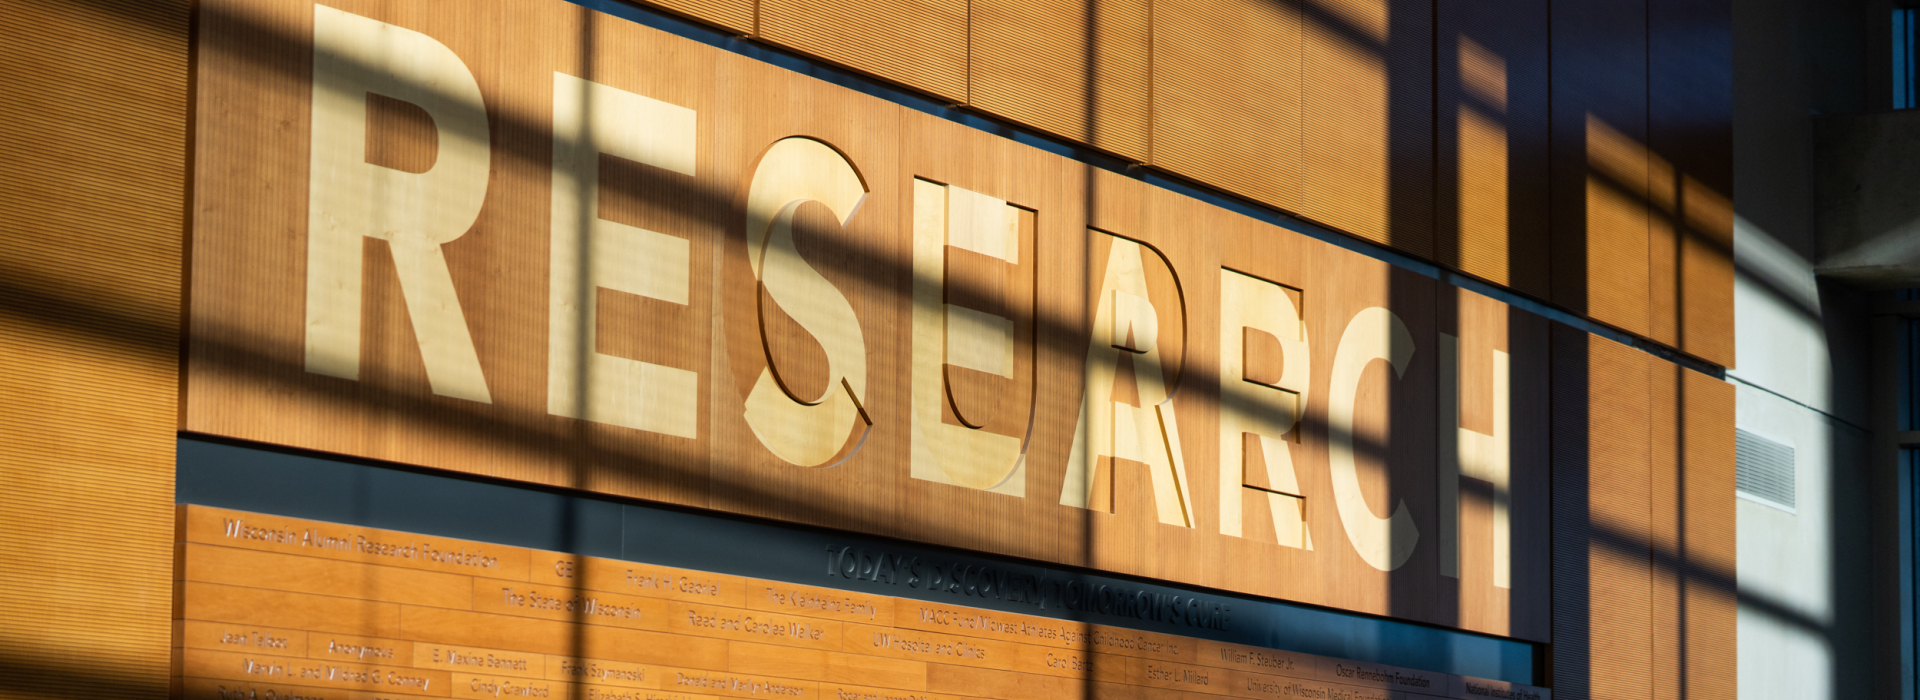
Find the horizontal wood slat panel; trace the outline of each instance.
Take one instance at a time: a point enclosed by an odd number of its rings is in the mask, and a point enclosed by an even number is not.
[[[1557,697],[1577,699],[1651,697],[1653,688],[1653,613],[1651,568],[1651,415],[1649,402],[1651,359],[1638,351],[1558,324],[1553,327],[1553,610],[1552,683]]]
[[[1301,212],[1301,61],[1300,8],[1295,0],[1153,0],[1153,82],[1152,165],[1291,212]]]
[[[755,33],[757,6],[756,0],[643,0],[648,4],[725,28],[737,34],[748,35]]]
[[[760,0],[757,35],[765,39],[938,96],[953,103],[968,103],[969,3],[964,0]]]
[[[1647,130],[1647,61],[1646,0],[1568,0],[1552,4],[1552,271],[1553,302],[1642,337],[1651,337],[1648,213],[1650,166]]]
[[[1148,159],[1150,75],[1151,0],[977,0],[971,4],[970,103],[977,108],[1134,160]]]
[[[0,75],[6,84],[0,107],[0,315],[0,552],[0,667],[0,698],[122,698],[163,696],[168,692],[173,521],[172,513],[187,133],[188,2],[51,3],[0,1]]]
[[[422,541],[425,536],[194,506],[179,507],[191,538],[219,543],[185,545],[181,567],[196,577],[178,588],[178,678],[191,699],[288,693],[287,685],[320,687],[319,697],[366,697],[361,691],[418,696],[512,697],[630,697],[631,689],[666,691],[682,697],[783,697],[798,700],[880,696],[842,688],[847,685],[936,700],[1046,698],[1077,694],[1100,698],[1387,697],[1406,685],[1426,691],[1418,697],[1466,698],[1510,692],[1517,697],[1551,697],[1543,688],[1140,629],[952,604],[659,567],[642,562],[527,550],[539,569],[561,559],[572,565],[537,583],[479,578],[480,570],[426,573],[399,556],[371,563],[340,561],[321,539],[270,542],[279,553],[253,551],[278,531]],[[746,596],[728,601],[690,593],[685,601],[608,594],[607,584],[636,593],[634,570],[651,575],[677,572]],[[487,610],[447,609],[426,592],[438,578],[485,595]],[[847,608],[831,611],[801,592],[815,590]],[[566,574],[593,571],[621,574],[590,582]],[[295,576],[276,575],[262,557],[301,573]],[[953,688],[957,670],[973,682]],[[923,695],[929,688],[962,695]],[[902,615],[869,616],[882,608]],[[479,543],[495,553],[511,549]]]
[[[1407,0],[1302,0],[1303,85],[1302,116],[1303,189],[1302,214],[1345,232],[1425,259],[1433,256],[1433,146],[1432,3]]]
[[[1548,184],[1549,164],[1548,5],[1543,3],[1514,0],[1486,1],[1440,0],[1436,17],[1438,97],[1436,140],[1438,147],[1435,261],[1473,275],[1543,299],[1550,297]]]

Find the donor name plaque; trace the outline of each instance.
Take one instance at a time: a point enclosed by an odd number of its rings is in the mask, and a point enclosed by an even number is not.
[[[205,0],[199,4],[187,361],[183,431],[799,523],[1372,614],[1540,643],[1549,642],[1548,321],[1516,308],[1302,234],[840,86],[559,0],[393,3],[353,0]],[[405,622],[410,604],[602,630],[674,634],[676,650],[798,646],[827,669],[925,664],[1068,673],[1171,689],[1244,684],[1186,657],[1081,668],[1086,659],[931,631],[771,609],[750,616],[746,591],[623,588],[600,567],[584,573],[606,587],[534,587],[510,555],[422,540],[280,541],[291,534],[242,530],[219,546],[291,547],[317,568],[341,551],[379,572],[380,602],[353,608],[352,620]],[[445,688],[505,696],[586,679],[619,657],[550,650],[507,664],[489,622],[391,649],[392,658],[310,657],[332,641],[265,620],[308,642],[301,656],[217,646],[194,652],[220,670],[265,663],[259,682],[292,683],[337,661],[378,692]],[[741,675],[649,675],[632,695],[828,692],[748,663]],[[873,700],[907,687],[864,676]],[[190,556],[224,572],[235,553]],[[447,631],[481,618],[434,612]],[[1253,683],[1285,695],[1305,678]],[[1365,688],[1371,671],[1355,666],[1344,680]],[[706,668],[663,656],[663,668]]]
[[[1543,688],[1128,629],[772,581],[196,506],[181,506],[177,681],[184,697],[196,699],[559,698],[590,700],[715,700],[727,698],[802,700],[1049,700],[1072,697],[1120,700],[1238,698],[1252,700],[1418,700],[1422,698],[1551,700]],[[466,552],[472,556],[436,557],[428,552]]]

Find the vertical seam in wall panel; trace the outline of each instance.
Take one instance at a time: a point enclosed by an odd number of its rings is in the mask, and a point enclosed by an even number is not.
[[[1555,83],[1557,75],[1554,65],[1555,47],[1554,14],[1553,5],[1560,0],[1546,0],[1545,46],[1544,57],[1546,76],[1545,90],[1546,108],[1546,139],[1543,154],[1545,161],[1545,174],[1548,179],[1548,185],[1541,194],[1545,201],[1545,234],[1547,238],[1547,279],[1545,288],[1540,290],[1548,301],[1555,298],[1555,270],[1558,266],[1559,235],[1556,227],[1558,219],[1555,212],[1554,193],[1557,188],[1553,181],[1556,137]]]
[[[1549,512],[1547,519],[1547,551],[1546,584],[1548,593],[1547,622],[1548,643],[1543,650],[1537,676],[1542,684],[1550,688],[1558,687],[1555,677],[1555,651],[1561,641],[1556,623],[1558,616],[1555,612],[1554,595],[1557,586],[1553,547],[1558,542],[1559,518],[1555,514],[1559,475],[1560,470],[1554,468],[1559,450],[1556,412],[1559,406],[1553,391],[1557,377],[1555,366],[1561,353],[1557,347],[1559,334],[1554,332],[1553,324],[1549,321],[1547,337],[1548,386],[1547,451],[1547,505]]]
[[[182,196],[181,200],[180,255],[178,271],[177,320],[176,395],[175,399],[176,427],[184,430],[185,424],[188,379],[185,370],[189,346],[191,287],[192,239],[194,216],[194,180],[196,169],[198,69],[199,65],[199,13],[201,0],[187,0],[186,73],[185,79],[184,162],[183,177],[180,185]]]
[[[1652,338],[1656,335],[1656,312],[1653,288],[1657,282],[1652,278],[1655,270],[1654,259],[1653,231],[1656,212],[1653,203],[1653,188],[1658,185],[1653,180],[1653,161],[1657,156],[1654,152],[1654,110],[1653,79],[1654,41],[1652,17],[1656,0],[1647,0],[1643,4],[1642,32],[1643,42],[1643,69],[1642,84],[1645,95],[1643,99],[1644,147],[1647,153],[1643,178],[1647,190],[1642,196],[1647,200],[1642,206],[1645,211],[1647,256],[1644,262],[1649,281],[1643,292],[1646,298],[1644,305],[1646,317],[1645,337]],[[1675,347],[1684,347],[1676,342]]]
[[[1439,43],[1440,39],[1440,23],[1439,0],[1428,0],[1430,57],[1429,74],[1429,114],[1430,118],[1429,141],[1431,145],[1430,159],[1430,176],[1427,183],[1431,203],[1428,208],[1430,239],[1428,254],[1429,259],[1438,260],[1440,256],[1438,237],[1441,231],[1439,226],[1441,167],[1441,155],[1443,140],[1440,136],[1441,68]],[[1453,234],[1455,239],[1453,267],[1459,267],[1459,241],[1465,232],[1455,230]],[[1456,141],[1454,150],[1459,151],[1460,145]]]
[[[1155,100],[1160,100],[1160,79],[1153,73],[1157,66],[1153,59],[1161,53],[1156,42],[1159,36],[1154,33],[1160,24],[1160,2],[1156,0],[1146,0],[1146,158],[1144,165],[1151,165],[1159,158],[1154,151],[1154,125],[1160,124],[1160,104]]]
[[[1672,369],[1665,366],[1653,366],[1653,362],[1647,362],[1647,392],[1644,397],[1647,402],[1647,483],[1647,549],[1649,553],[1647,560],[1647,614],[1650,619],[1657,610],[1661,596],[1661,581],[1657,581],[1651,551],[1661,535],[1661,524],[1655,505],[1657,498],[1653,489],[1653,480],[1659,476],[1659,445],[1653,444],[1653,423],[1662,415],[1653,408],[1653,382],[1673,382],[1675,398],[1680,392],[1677,376],[1671,376]],[[1661,673],[1658,666],[1664,663],[1658,658],[1653,658],[1653,663],[1647,667],[1647,695],[1656,700],[1668,700],[1659,696],[1661,685]],[[1651,657],[1659,648],[1659,620],[1647,626],[1647,651]],[[1686,417],[1679,413],[1677,404],[1674,408],[1674,435],[1678,437],[1686,425]],[[1686,467],[1686,457],[1675,451],[1674,456],[1674,473]],[[1647,100],[1647,123],[1651,124],[1651,112],[1653,100]],[[1680,502],[1687,502],[1685,493],[1676,493],[1673,498]],[[1671,379],[1655,380],[1655,374],[1668,374]],[[1651,157],[1648,158],[1647,175],[1651,176]],[[1647,306],[1647,315],[1654,315],[1650,302]],[[1675,625],[1684,625],[1684,619],[1674,619]],[[1650,37],[1647,43],[1649,55],[1653,44]],[[1647,221],[1653,221],[1653,215],[1647,212]],[[1686,543],[1680,543],[1680,550],[1686,550]],[[1649,272],[1651,272],[1651,259],[1649,259]],[[1653,6],[1653,2],[1647,2],[1647,6]]]
[[[1550,214],[1543,234],[1547,236],[1549,286],[1537,297],[1508,288],[1479,282],[1464,273],[1438,267],[1386,245],[1309,222],[1292,210],[1265,202],[1255,195],[1157,165],[1143,174],[1126,171],[1125,163],[1094,146],[1027,127],[991,111],[955,110],[925,90],[770,42],[738,42],[736,36],[666,14],[662,9],[622,4],[609,0],[569,0],[569,1],[756,60],[823,77],[835,83],[933,116],[1012,138],[1018,142],[1092,166],[1146,180],[1149,184],[1219,206],[1426,276],[1446,275],[1454,286],[1492,297],[1604,338],[1635,347],[1663,360],[1723,379],[1724,367],[1665,346],[1559,305],[1553,295],[1552,261],[1559,239],[1550,213],[1556,209],[1551,189],[1539,195]],[[1556,120],[1553,115],[1554,76],[1553,2],[1546,3],[1545,51],[1548,149],[1541,158],[1549,174],[1555,161],[1551,138]],[[755,39],[759,39],[760,2],[755,2]],[[1304,152],[1306,137],[1302,129],[1295,145]],[[1304,101],[1304,80],[1295,98]],[[1305,58],[1301,51],[1298,64],[1304,74]]]

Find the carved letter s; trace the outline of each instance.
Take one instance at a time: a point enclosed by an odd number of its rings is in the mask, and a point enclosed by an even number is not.
[[[809,201],[821,202],[844,225],[855,213],[868,193],[855,168],[839,152],[814,139],[792,137],[776,142],[762,158],[752,178],[747,203],[748,254],[754,274],[768,295],[821,344],[827,358],[829,384],[825,395],[804,404],[782,390],[771,365],[763,369],[745,403],[745,420],[764,446],[788,462],[807,467],[822,465],[838,453],[850,435],[854,420],[866,420],[861,406],[866,394],[866,348],[858,320],[847,298],[798,254],[794,234],[794,215],[800,204]]]

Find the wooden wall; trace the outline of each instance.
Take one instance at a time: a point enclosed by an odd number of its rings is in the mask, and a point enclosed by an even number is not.
[[[1596,0],[1554,2],[1550,18],[1533,3],[1377,0],[1088,0],[1051,2],[660,0],[655,5],[1259,202],[1504,286],[1722,366],[1732,366],[1729,12],[1725,0],[1645,0],[1639,10]],[[0,162],[1,359],[0,543],[21,556],[4,569],[5,695],[139,695],[163,692],[177,349],[188,173],[188,12],[184,3],[6,2],[0,10],[0,72],[13,88],[0,113],[10,157]],[[1557,692],[1699,696],[1726,687],[1731,654],[1730,537],[1727,527],[1729,389],[1565,328],[1554,331],[1555,570],[1560,587],[1552,610]],[[862,134],[845,123],[861,110],[805,94],[800,77],[673,55],[626,56],[677,62],[717,83],[747,79],[801,124],[767,116],[737,135],[741,143],[800,127],[872,149],[860,161],[892,174],[876,186],[907,188],[913,176],[887,154],[886,141],[944,129],[954,142],[970,133],[909,115],[896,133]],[[1098,172],[1064,192],[1036,191],[1036,201],[1090,201],[1087,224],[1147,229],[1192,215],[1194,205],[1158,194],[1154,208],[1126,203],[1138,182]],[[737,176],[750,157],[738,153],[703,164],[675,215],[630,202],[632,220],[713,217],[731,208],[734,193],[705,187]],[[411,339],[391,265],[372,264],[373,349],[403,357]],[[1459,609],[1390,597],[1333,603],[1416,617],[1539,638],[1545,621],[1481,619]],[[545,159],[543,103],[522,101],[491,105],[508,161]],[[417,463],[526,457],[523,438],[546,439],[554,425],[517,425],[468,447],[441,442]],[[419,419],[417,396],[355,396],[377,406],[343,451],[388,454],[391,422]],[[257,95],[270,111],[300,104],[287,81],[309,69],[304,57],[289,53],[232,68],[273,89]],[[304,27],[300,15],[229,13],[204,2],[199,26],[286,40]],[[1274,230],[1228,216],[1209,225],[1242,232],[1218,242],[1211,255],[1292,256]],[[615,38],[620,29],[541,16],[524,26],[559,37],[539,59],[557,65],[589,38]],[[469,251],[454,274],[479,280],[538,250]],[[1666,619],[1685,620],[1681,635],[1663,629],[1646,657],[1604,642]],[[702,317],[617,299],[617,312],[699,330]],[[1422,284],[1372,262],[1328,263],[1360,280],[1394,279],[1401,296]],[[720,474],[739,503],[791,486]],[[218,350],[237,358],[285,352],[268,333]],[[1357,592],[1263,590],[1273,595],[1369,596],[1410,587],[1363,581]],[[632,494],[667,498],[705,477],[670,476]],[[565,485],[628,492],[635,480],[614,471]],[[419,360],[385,367],[381,381],[424,382]],[[685,362],[709,347],[615,349]],[[683,85],[675,98],[708,110],[726,95]],[[453,409],[427,429],[446,439],[473,415]],[[54,603],[83,587],[103,600],[84,613]],[[560,453],[572,465],[604,452],[606,436],[582,430],[593,449]],[[525,342],[484,349],[504,357],[539,355]],[[489,82],[512,70],[499,58],[475,69]],[[1587,469],[1603,453],[1627,466],[1618,474]],[[229,362],[237,382],[269,363]],[[658,184],[658,174],[630,169],[612,176]],[[686,467],[694,458],[666,450],[660,464]],[[483,216],[526,224],[524,212],[490,211]],[[265,139],[277,122],[236,125]],[[72,658],[108,659],[80,675]],[[814,522],[816,513],[753,511]],[[538,185],[509,172],[510,186]],[[1641,405],[1621,387],[1644,389]]]
[[[1436,18],[1438,94],[1436,138],[1439,146],[1434,259],[1441,264],[1538,298],[1551,299],[1549,193],[1549,4],[1522,0],[1439,0]]]
[[[1283,210],[1302,210],[1301,52],[1302,22],[1299,5],[1292,0],[1154,0],[1151,159],[1154,166]]]
[[[1424,258],[1432,257],[1433,178],[1432,3],[1415,0],[1306,0],[1302,3],[1303,95],[1301,100],[1303,159],[1301,214],[1341,231]]]
[[[665,566],[629,559],[606,559],[197,506],[181,507],[180,653],[185,700],[300,696],[343,697],[416,691],[402,697],[495,697],[618,698],[650,685],[691,686],[707,678],[727,681],[699,686],[734,696],[775,692],[800,700],[878,696],[996,700],[1043,700],[1057,697],[1216,699],[1231,687],[1278,697],[1474,698],[1488,696],[1487,688],[1516,697],[1550,697],[1550,691],[1534,686],[998,610],[982,611],[967,597],[937,602]],[[246,535],[277,531],[457,548],[476,556],[455,562],[326,549]],[[340,673],[265,673],[258,667],[325,663]],[[593,603],[592,613],[540,605],[576,597]],[[751,619],[761,628],[699,624]],[[698,592],[675,589],[679,580],[698,581]],[[934,651],[957,645],[972,655]],[[733,689],[734,681],[772,690]],[[815,597],[842,603],[822,608]],[[1399,692],[1410,684],[1426,693]]]
[[[923,91],[951,103],[965,103],[969,100],[970,4],[965,0],[875,0],[855,3],[842,0],[768,0],[758,3],[756,36]]]
[[[472,227],[443,246],[446,271],[478,368],[480,397],[449,395],[433,376],[447,349],[422,350],[415,299],[388,242],[349,239],[358,270],[357,375],[312,369],[311,284],[318,272],[311,151],[310,45],[263,41],[254,24],[203,23],[196,170],[186,431],[892,536],[1411,619],[1538,641],[1548,640],[1546,556],[1545,328],[1543,319],[1402,268],[1141,182],[770,65],[558,2],[478,2],[460,14],[338,0],[206,0],[207,11],[284,26],[298,38],[321,16],[387,22],[427,36],[472,70],[477,100],[491,112],[483,199]],[[671,170],[608,153],[590,211],[601,221],[656,233],[686,249],[684,300],[671,302],[597,283],[593,355],[691,373],[690,389],[658,404],[686,420],[683,433],[578,416],[552,403],[554,350],[549,288],[577,262],[552,247],[569,217],[561,161],[574,138],[551,130],[568,75],[690,111],[689,163]],[[904,295],[931,281],[947,303],[1021,321],[1008,381],[981,379],[1028,404],[980,409],[1016,447],[1007,477],[970,485],[938,462],[971,449],[928,450],[929,436],[1003,392],[965,400],[954,373],[932,381],[953,393],[917,420],[915,356],[941,357],[940,321],[931,322],[932,350],[921,352],[916,308],[943,306]],[[795,134],[847,164],[865,194],[856,208],[798,207],[795,250],[838,292],[797,301],[758,276],[744,222],[754,206],[749,182]],[[1221,377],[1223,348],[1244,349],[1241,328],[1222,328],[1226,268],[1281,293],[1300,316],[1271,329],[1269,344],[1295,340],[1269,398],[1298,407],[1302,421],[1260,458],[1223,459],[1222,413],[1268,410],[1220,398],[1246,377]],[[1512,582],[1496,579],[1490,472],[1463,478],[1461,575],[1442,574],[1441,449],[1464,430],[1511,447]],[[922,218],[979,198],[1022,211],[1019,255],[918,260]],[[857,397],[861,419],[808,433],[832,441],[805,460],[780,445],[750,411],[766,386],[784,403]],[[1102,288],[1108,268],[1144,275],[1129,294],[1154,306],[1155,342],[1128,352],[1098,341],[1116,294]],[[368,108],[367,153],[400,164],[425,152],[392,105]],[[831,336],[795,319],[839,303],[859,327]],[[1153,412],[1133,430],[1157,432],[1126,447],[1117,434],[1114,402]],[[1443,376],[1458,377],[1459,424],[1439,425]],[[1373,502],[1364,515],[1335,499],[1346,483]],[[1511,424],[1496,419],[1498,381],[1509,387]],[[1444,336],[1460,339],[1457,366],[1443,367]],[[1395,534],[1368,524],[1399,511]],[[1397,318],[1403,335],[1384,334],[1384,310]],[[1510,371],[1496,380],[1494,356],[1511,357]],[[455,144],[439,136],[437,158],[446,161]],[[595,373],[588,385],[625,386]]]
[[[1649,147],[1658,160],[1649,181],[1654,209],[1650,223],[1651,328],[1654,340],[1728,368],[1734,365],[1732,282],[1733,218],[1731,9],[1725,0],[1650,0],[1648,32],[1649,66]]]
[[[1514,290],[1718,365],[1732,367],[1731,13],[1729,0],[1591,0],[1543,3],[1508,0],[1056,0],[1025,2],[732,0],[727,9],[694,7],[686,0],[658,0],[659,5],[1187,179],[1210,186]],[[742,29],[742,11],[757,12],[757,30]]]
[[[1730,7],[1721,0],[1573,0],[1552,5],[1552,302],[1575,312],[1723,366],[1734,365],[1732,338]]]
[[[183,238],[187,173],[188,2],[44,2],[0,1],[0,143],[6,144],[0,162],[0,552],[0,698],[162,698],[168,691],[173,557],[171,543]]]
[[[1556,324],[1553,330],[1553,641],[1549,661],[1549,681],[1559,698],[1735,698],[1735,555],[1732,430],[1733,385],[1665,363],[1632,349]]]
[[[1140,162],[1148,159],[1151,106],[1152,0],[980,0],[971,4],[971,43],[969,47],[969,105]]]
[[[1572,0],[1552,4],[1552,130],[1553,302],[1641,337],[1650,337],[1650,274],[1648,244],[1648,197],[1646,0]]]
[[[1657,361],[1653,366],[1650,400],[1653,408],[1651,529],[1650,545],[1656,557],[1652,587],[1656,625],[1654,698],[1730,699],[1736,697],[1737,647],[1721,640],[1734,640],[1737,610],[1735,585],[1736,549],[1734,487],[1734,388],[1728,383]]]

